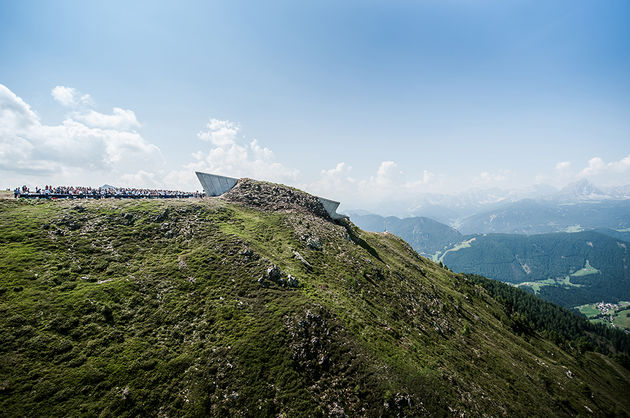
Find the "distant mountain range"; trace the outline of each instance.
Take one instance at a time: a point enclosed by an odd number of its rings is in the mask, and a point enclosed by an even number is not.
[[[604,300],[609,301],[630,300],[630,199],[615,199],[613,194],[608,190],[604,192],[586,181],[568,186],[544,199],[526,199],[502,204],[491,211],[474,214],[450,226],[425,217],[396,218],[356,212],[350,212],[351,220],[363,229],[380,232],[387,231],[402,237],[420,254],[442,262],[454,271],[479,274],[525,288],[548,300],[569,307]]]
[[[607,201],[619,201],[630,200],[630,185],[611,187],[598,187],[586,180],[582,180],[570,184],[559,190],[552,186],[541,184],[518,190],[507,190],[498,188],[484,189],[474,189],[453,195],[441,194],[424,194],[411,200],[401,201],[385,201],[382,206],[375,209],[376,213],[385,213],[399,216],[403,218],[412,217],[428,217],[457,228],[461,225],[466,218],[506,208],[513,204],[519,206],[521,202],[529,202],[533,201],[545,207],[553,207],[570,204],[601,203]]]
[[[522,200],[492,210],[473,215],[462,220],[456,226],[459,231],[465,234],[484,233],[507,233],[536,234],[552,232],[573,232],[586,229],[607,228],[615,230],[622,230],[630,228],[630,200],[611,200],[571,203],[562,203],[554,200],[550,201]]]
[[[357,226],[368,231],[381,232],[387,231],[403,238],[417,251],[422,255],[429,257],[438,252],[443,251],[454,243],[462,241],[463,236],[460,232],[453,228],[429,218],[425,217],[416,217],[400,219],[392,216],[388,217],[384,217],[377,215],[366,215],[352,214],[351,219]]]

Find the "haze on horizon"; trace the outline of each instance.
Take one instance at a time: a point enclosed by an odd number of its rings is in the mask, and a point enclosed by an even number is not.
[[[378,208],[385,200],[410,200],[428,193],[448,194],[487,189],[525,189],[547,184],[558,188],[584,178],[601,187],[630,184],[630,3],[623,1],[502,2],[502,1],[367,2],[297,4],[290,2],[164,2],[59,2],[29,1],[0,3],[0,158],[0,188],[22,185],[113,185],[198,190],[194,170],[286,183],[343,202],[345,207]]]

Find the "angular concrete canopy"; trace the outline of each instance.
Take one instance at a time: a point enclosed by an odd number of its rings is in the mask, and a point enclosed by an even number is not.
[[[239,179],[200,172],[195,172],[207,196],[219,196],[231,190],[237,183]],[[335,220],[340,219],[347,218],[347,216],[336,213],[336,210],[341,203],[335,201],[316,196],[331,218]]]
[[[347,218],[347,216],[339,214],[336,211],[338,207],[340,204],[340,202],[335,201],[324,198],[318,196],[319,201],[321,202],[324,208],[330,216],[331,218],[335,220],[340,219]]]
[[[234,178],[199,172],[195,172],[207,196],[219,196],[230,190],[235,186],[239,179]]]

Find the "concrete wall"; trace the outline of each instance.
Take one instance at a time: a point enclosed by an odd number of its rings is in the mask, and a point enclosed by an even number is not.
[[[324,208],[328,213],[332,219],[340,219],[347,218],[347,216],[338,214],[336,210],[340,204],[340,202],[333,201],[325,198],[319,197],[318,198],[319,200],[322,204]]]
[[[239,179],[234,178],[198,172],[196,174],[207,196],[218,196],[230,190],[235,186]]]

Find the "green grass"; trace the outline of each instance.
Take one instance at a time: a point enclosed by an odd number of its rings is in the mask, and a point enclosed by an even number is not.
[[[582,285],[578,284],[571,283],[569,275],[564,277],[554,278],[549,278],[544,280],[532,282],[523,282],[516,285],[516,286],[521,288],[526,287],[531,288],[537,295],[543,287],[548,286],[553,286],[569,288],[572,287],[582,287]]]
[[[510,326],[504,308],[481,288],[417,255],[406,243],[390,234],[367,233],[349,224],[335,224],[309,214],[266,212],[218,200],[41,202],[6,199],[0,201],[0,408],[10,416],[105,415],[170,415],[203,416],[250,415],[325,416],[340,408],[350,415],[444,415],[453,410],[471,415],[573,415],[587,406],[601,415],[630,407],[625,397],[615,396],[628,390],[629,373],[599,354],[566,352],[538,334],[520,337]],[[272,263],[299,279],[298,289],[257,283]],[[307,236],[321,239],[322,249],[313,249],[307,245]],[[310,270],[293,255],[296,250],[310,263]],[[566,377],[567,368],[577,373],[575,378]]]
[[[434,261],[443,262],[444,257],[450,252],[455,252],[462,249],[471,247],[471,242],[475,241],[476,238],[472,238],[470,239],[457,244],[450,248],[440,255],[436,254]]]
[[[591,318],[596,316],[600,314],[600,311],[594,306],[597,304],[587,304],[579,306],[575,308],[578,309],[580,313],[584,314],[587,318]]]

